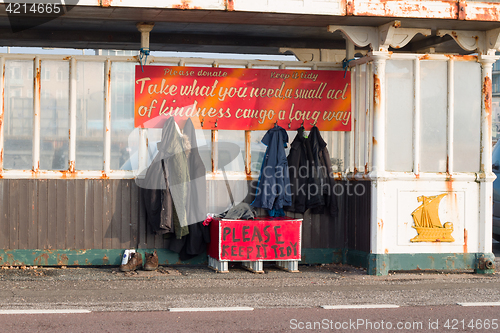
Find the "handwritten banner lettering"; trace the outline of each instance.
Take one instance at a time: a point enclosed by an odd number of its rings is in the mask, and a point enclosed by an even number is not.
[[[188,67],[172,66],[142,66],[136,66],[135,79],[135,127],[150,128],[161,128],[168,117],[174,117],[179,124],[191,117],[196,127],[205,129],[252,130],[266,130],[277,124],[286,129],[297,129],[302,125],[307,129],[315,125],[322,131],[351,131],[351,87],[349,74],[344,78],[344,71],[310,70],[289,70],[265,69]]]
[[[252,261],[261,260],[265,261],[284,260],[301,260],[301,220],[263,218],[249,221],[241,220],[216,220],[211,222],[211,236],[212,242],[209,248],[208,254],[214,258],[219,260],[240,261]]]

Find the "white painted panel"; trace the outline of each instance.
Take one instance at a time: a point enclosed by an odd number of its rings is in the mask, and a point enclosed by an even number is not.
[[[413,60],[387,60],[386,67],[387,93],[386,130],[386,170],[391,171],[412,171],[413,165],[412,137],[413,125],[413,120],[412,120],[414,104],[413,69]]]
[[[446,172],[447,148],[446,144],[447,140],[447,65],[445,61],[421,61],[421,86],[420,84],[421,94],[420,145],[420,171],[425,172]]]
[[[415,191],[398,191],[398,245],[403,246],[422,247],[429,246],[429,244],[436,244],[438,243],[420,242],[410,242],[411,239],[418,235],[417,231],[414,227],[414,222],[411,214],[416,209],[423,204],[417,200],[419,196],[435,196],[447,192],[431,191],[427,192]],[[441,201],[439,207],[439,218],[442,225],[447,222],[451,222],[453,225],[452,237],[456,240],[453,242],[439,244],[444,246],[449,245],[464,245],[464,235],[465,197],[465,191],[454,191],[447,194]]]
[[[481,118],[481,87],[481,67],[479,63],[475,62],[455,62],[454,67],[454,83],[455,91],[454,95],[455,99],[454,104],[454,131],[453,136],[454,148],[453,161],[453,172],[478,172],[480,169],[480,140]]]
[[[342,1],[336,0],[254,0],[252,1],[234,1],[234,10],[239,11],[273,12],[282,13],[312,14],[329,15],[345,15],[345,7],[342,6]]]
[[[376,189],[384,194],[384,209],[377,223],[371,227],[377,228],[377,234],[382,240],[382,244],[376,248],[372,247],[373,253],[386,253],[390,254],[399,253],[472,253],[479,252],[479,242],[478,213],[477,208],[479,200],[479,184],[473,181],[458,181],[448,182],[436,179],[428,180],[401,180],[393,179],[389,181],[378,181]],[[452,234],[455,240],[454,242],[427,242],[411,243],[410,240],[418,234],[413,227],[413,220],[411,214],[421,203],[417,201],[419,195],[437,195],[446,192],[450,193],[449,198],[445,197],[441,200],[439,211],[441,223],[452,222],[454,230]]]

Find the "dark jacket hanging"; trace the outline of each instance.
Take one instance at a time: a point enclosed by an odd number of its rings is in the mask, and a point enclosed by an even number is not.
[[[276,125],[264,135],[262,141],[267,147],[262,164],[257,187],[255,200],[250,204],[255,207],[259,207],[270,210],[279,210],[291,204],[291,197],[289,189],[290,185],[290,181],[288,171],[288,162],[286,157],[285,148],[288,142],[288,135],[285,129]]]
[[[316,126],[314,126],[311,131],[307,139],[304,135],[304,127],[300,127],[295,138],[291,145],[291,149],[288,158],[292,197],[292,204],[284,210],[303,214],[306,210],[311,209],[311,213],[316,214],[322,214],[326,205],[331,215],[335,215],[337,211],[336,197],[332,195],[334,181],[331,177],[331,164],[328,151],[326,147],[326,143],[322,138]]]

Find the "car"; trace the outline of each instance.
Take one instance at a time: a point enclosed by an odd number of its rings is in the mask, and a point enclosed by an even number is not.
[[[493,183],[493,238],[498,241],[500,241],[500,140],[495,145],[493,149],[492,156],[492,170],[497,177]]]

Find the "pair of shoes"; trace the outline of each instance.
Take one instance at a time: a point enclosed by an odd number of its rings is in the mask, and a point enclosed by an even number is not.
[[[146,260],[143,269],[147,271],[152,271],[157,269],[158,267],[158,258],[156,250],[154,252],[150,254],[146,252],[145,254]]]
[[[135,271],[138,267],[142,267],[143,262],[142,259],[142,255],[139,253],[133,252],[134,253],[131,253],[128,261],[127,264],[121,265],[120,266],[120,271],[124,272]]]

